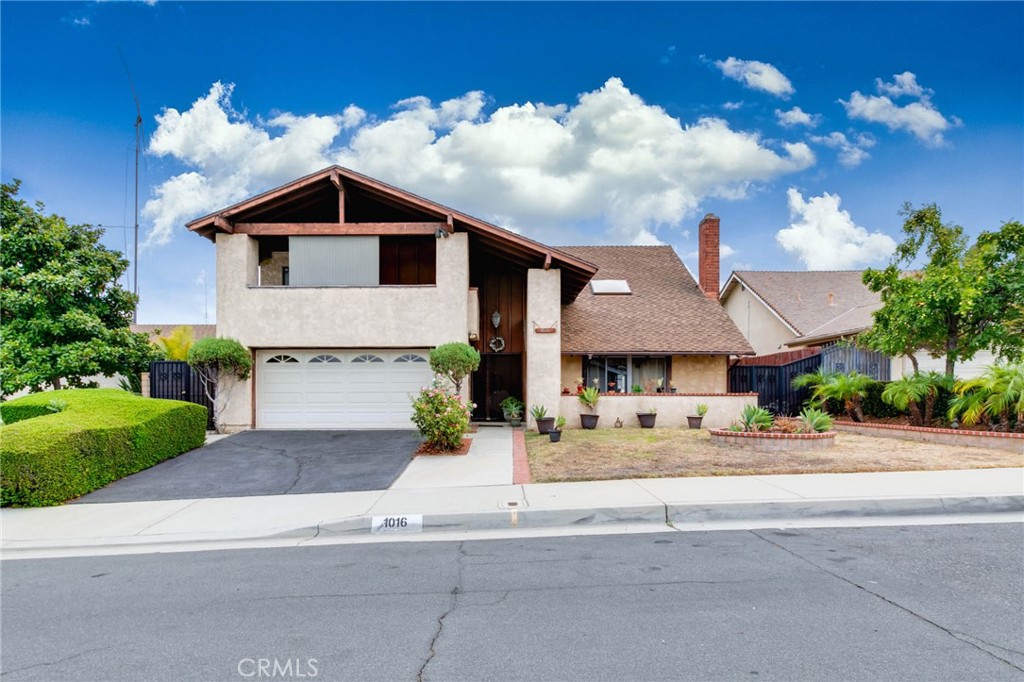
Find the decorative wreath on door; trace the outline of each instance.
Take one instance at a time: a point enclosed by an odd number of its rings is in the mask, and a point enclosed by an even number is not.
[[[490,339],[489,345],[490,349],[494,352],[501,352],[505,349],[506,345],[505,340],[500,336],[495,336]]]

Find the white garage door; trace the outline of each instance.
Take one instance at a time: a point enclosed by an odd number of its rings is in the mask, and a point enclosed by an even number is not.
[[[273,429],[353,429],[412,428],[410,395],[432,382],[427,350],[311,350],[297,351],[284,349],[257,352],[257,427]]]

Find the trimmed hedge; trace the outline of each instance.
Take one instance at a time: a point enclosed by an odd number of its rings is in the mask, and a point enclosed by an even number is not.
[[[0,415],[5,423],[0,429],[0,505],[5,506],[43,506],[56,505],[85,494],[116,480],[203,445],[205,438],[207,410],[204,406],[178,401],[145,398],[117,389],[73,389],[34,394],[0,404]],[[52,410],[64,406],[61,412]]]

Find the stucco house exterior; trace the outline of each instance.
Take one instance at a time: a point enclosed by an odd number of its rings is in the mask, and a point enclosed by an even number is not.
[[[822,347],[841,341],[849,341],[873,325],[873,313],[881,307],[879,294],[870,291],[863,282],[863,270],[846,271],[733,271],[722,288],[721,299],[725,311],[745,336],[759,357],[803,348]],[[957,364],[957,375],[962,378],[975,377],[996,360],[990,352],[982,351],[970,361]],[[880,356],[887,364],[880,379],[895,379],[913,372],[912,362],[905,356],[887,358]],[[916,355],[921,371],[944,371],[944,357],[933,358],[923,351]]]
[[[702,270],[699,287],[670,247],[551,247],[336,165],[192,221],[187,228],[215,242],[217,263],[217,335],[236,339],[253,352],[254,375],[245,382],[222,387],[231,393],[223,418],[225,428],[411,428],[409,396],[430,383],[429,349],[450,341],[467,341],[482,353],[481,367],[463,386],[465,397],[477,403],[474,420],[501,419],[500,400],[511,395],[565,415],[571,427],[577,424],[575,398],[561,395],[580,377],[599,380],[624,410],[641,398],[669,403],[666,420],[682,419],[693,403],[722,401],[705,423],[728,423],[750,397],[726,395],[727,357],[754,352],[718,303],[718,219],[709,215],[701,226],[702,244],[715,254],[713,272]],[[632,384],[655,386],[660,379],[662,392],[645,397],[628,394]]]

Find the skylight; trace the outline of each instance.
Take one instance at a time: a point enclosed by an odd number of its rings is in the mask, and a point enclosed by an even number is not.
[[[631,290],[626,280],[618,279],[616,280],[610,279],[604,280],[590,280],[590,286],[593,294],[598,295],[626,295],[631,294]]]

